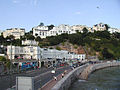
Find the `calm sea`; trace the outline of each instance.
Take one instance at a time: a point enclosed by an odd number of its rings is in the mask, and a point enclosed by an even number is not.
[[[120,90],[120,67],[110,67],[108,68],[102,69],[97,71],[93,73],[89,76],[88,80],[78,80],[72,84],[70,88],[68,89],[71,90]]]

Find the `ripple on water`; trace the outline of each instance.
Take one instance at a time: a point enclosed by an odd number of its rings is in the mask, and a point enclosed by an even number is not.
[[[89,80],[78,80],[72,84],[72,85],[69,90],[120,90],[120,67],[109,67],[111,68],[107,68],[99,70],[91,74],[89,78],[87,79]]]

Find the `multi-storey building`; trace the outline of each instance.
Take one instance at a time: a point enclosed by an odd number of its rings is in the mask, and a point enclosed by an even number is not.
[[[37,60],[44,59],[56,59],[54,58],[59,59],[64,59],[62,58],[67,59],[72,59],[76,58],[82,60],[86,58],[82,56],[84,55],[82,54],[86,54],[84,53],[77,53],[79,54],[73,53],[68,53],[70,52],[65,50],[61,50],[51,49],[41,48],[37,46],[26,46],[22,47],[16,46],[7,46],[7,53],[8,59],[13,58],[11,59],[16,59],[20,58],[25,59],[33,59]]]
[[[38,26],[32,28],[33,32],[33,36],[36,36],[34,37],[40,36],[42,38],[46,38],[48,35],[49,37],[48,32],[49,31],[47,26],[42,26],[38,25]]]
[[[79,32],[83,32],[83,29],[87,27],[86,25],[75,25],[71,26],[72,29]]]
[[[109,28],[108,30],[111,34],[116,32],[120,33],[120,29],[114,28]]]
[[[90,27],[85,26],[87,25],[74,25],[70,27],[77,32],[77,31],[83,33],[83,29],[85,28],[88,29],[88,32],[92,32],[92,28]]]
[[[3,37],[6,38],[8,36],[12,35],[16,38],[14,39],[20,39],[20,36],[23,36],[25,33],[25,29],[21,28],[10,28],[12,29],[7,29],[7,30],[3,32]]]
[[[7,55],[9,60],[12,56],[12,59],[16,59],[20,58],[25,59],[32,59],[39,60],[40,59],[40,55],[41,51],[40,53],[40,47],[36,46],[26,46],[22,47],[16,46],[7,46]]]
[[[22,45],[26,45],[37,46],[38,44],[38,42],[34,40],[24,40],[26,41],[22,41]]]
[[[0,29],[0,37],[2,32]]]
[[[105,24],[101,23],[98,24],[94,25],[93,26],[93,30],[96,31],[102,31],[106,30],[106,28]]]
[[[71,29],[72,28],[68,25],[65,25],[64,24],[54,27],[52,28],[54,29],[49,30],[47,26],[41,26],[33,27],[33,35],[36,36],[40,36],[42,38],[46,38],[48,36],[54,36],[59,35],[64,33],[73,34],[71,33],[76,33],[75,30]]]

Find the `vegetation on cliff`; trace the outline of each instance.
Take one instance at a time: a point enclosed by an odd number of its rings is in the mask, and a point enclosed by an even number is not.
[[[8,36],[10,37],[5,38],[2,36],[0,36],[0,44],[6,45],[10,45],[10,42],[7,42],[7,39],[13,38],[14,40],[12,42],[13,45],[21,46],[21,41],[26,39],[30,40],[34,40],[34,39],[39,42],[39,46],[42,47],[52,46],[57,45],[61,43],[64,44],[64,42],[68,42],[74,45],[80,46],[80,45],[84,47],[87,51],[89,55],[96,55],[101,59],[118,59],[120,56],[120,33],[116,33],[110,34],[107,30],[103,31],[95,31],[94,33],[88,32],[89,31],[85,28],[84,27],[83,32],[84,33],[78,32],[74,34],[69,34],[69,35],[65,33],[66,34],[63,34],[55,36],[48,37],[44,39],[41,39],[38,35],[36,38],[32,35],[32,31],[29,32],[25,34],[26,35],[20,38],[22,39],[19,39],[15,40],[13,36]],[[55,48],[61,50],[59,49],[61,48],[57,47]]]

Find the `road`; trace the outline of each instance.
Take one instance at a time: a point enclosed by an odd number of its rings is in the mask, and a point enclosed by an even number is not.
[[[50,80],[52,79],[51,69],[52,70],[54,69],[52,68],[40,68],[42,69],[38,69],[33,71],[29,71],[24,73],[11,75],[10,77],[10,75],[4,76],[0,76],[0,90],[5,90],[9,88],[11,87],[9,86],[14,86],[16,83],[16,77],[19,76],[28,76],[35,77],[35,90],[36,90],[42,86]],[[63,72],[65,69],[69,69],[71,67],[67,66],[69,67],[59,68],[61,69],[56,69],[56,72],[54,76],[56,76]]]

